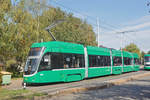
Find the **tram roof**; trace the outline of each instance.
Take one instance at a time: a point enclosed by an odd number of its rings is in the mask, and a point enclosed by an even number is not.
[[[83,45],[79,44],[72,43],[59,41],[50,41],[48,42],[43,42],[37,43],[33,43],[31,47],[33,48],[34,47],[45,47],[43,46],[48,47],[66,47],[64,48],[68,47],[71,48],[69,47],[82,48],[83,48]]]
[[[111,49],[112,53],[112,57],[113,56],[121,57],[122,55],[121,50],[119,50]]]
[[[150,54],[146,54],[143,56],[150,56]]]
[[[123,51],[123,56],[126,57],[130,57],[130,58],[134,57],[133,54],[133,53],[125,51]]]
[[[91,46],[87,46],[87,48],[88,54],[93,55],[102,55],[109,56],[110,54],[110,49],[101,47]]]
[[[71,43],[67,42],[57,41],[51,41],[47,42],[35,43],[32,44],[31,48],[40,47],[44,47],[48,48],[46,50],[49,52],[54,52],[69,53],[75,53],[84,54],[84,46],[80,44]]]
[[[68,42],[56,41],[50,41],[48,42],[33,43],[31,47],[31,48],[40,47],[42,47],[51,48],[51,52],[62,52],[66,53],[64,52],[68,53],[70,52],[71,53],[77,53],[84,54],[84,48],[83,50],[84,46],[81,44],[77,44]],[[91,54],[98,55],[100,54],[105,55],[110,55],[110,49],[108,48],[99,47],[91,46],[87,46],[88,53]],[[123,51],[124,58],[125,57],[133,57],[138,58],[138,55],[136,53],[132,53],[125,51]],[[121,56],[121,50],[119,50],[111,49],[113,56]],[[150,54],[148,55],[145,56],[150,56]],[[59,50],[60,49],[62,50]]]
[[[132,53],[134,58],[139,58],[139,55],[136,53]]]

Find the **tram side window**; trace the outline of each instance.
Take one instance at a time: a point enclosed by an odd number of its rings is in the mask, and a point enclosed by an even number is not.
[[[141,63],[141,62],[139,58],[137,58],[138,64],[139,66]]]
[[[48,53],[44,55],[41,60],[39,68],[40,71],[45,70],[50,70],[51,68],[51,55]]]
[[[122,64],[122,57],[115,57],[117,56],[113,57],[113,66],[121,66]]]
[[[104,66],[105,62],[104,57],[102,56],[97,56],[98,63],[97,67],[100,66]]]
[[[75,54],[64,54],[63,60],[64,62],[64,68],[80,68],[84,67],[84,56],[83,55]]]
[[[104,66],[111,66],[111,61],[110,56],[104,56],[105,60]]]
[[[92,67],[97,67],[106,66],[110,66],[111,64],[110,56],[106,56],[94,55],[89,55],[89,66]]]
[[[132,58],[124,57],[124,65],[132,65]]]
[[[51,53],[51,68],[54,69],[63,69],[63,62],[64,64],[63,59],[63,54],[61,53]]]
[[[84,63],[84,55],[76,54],[69,54],[65,53],[67,54],[59,53],[49,53],[45,54],[42,58],[42,60],[41,60],[39,69],[40,71],[45,70],[55,69],[59,69],[74,68],[81,68],[85,66]]]
[[[47,70],[56,69],[62,69],[63,67],[63,55],[59,53],[48,53],[44,55],[41,60],[39,68],[39,71]]]
[[[92,67],[97,67],[97,66],[96,63],[97,65],[96,56],[92,55],[89,55],[89,66]]]
[[[140,60],[138,58],[134,58],[134,62],[137,66],[138,65],[140,64]]]

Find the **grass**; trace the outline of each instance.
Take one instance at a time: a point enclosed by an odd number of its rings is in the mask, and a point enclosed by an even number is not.
[[[29,100],[34,100],[32,99],[36,96],[45,96],[47,95],[43,93],[39,93],[27,90],[20,89],[18,90],[9,90],[1,88],[0,89],[0,100],[24,100],[22,99]]]
[[[20,79],[23,80],[23,77],[15,78],[17,77],[13,78],[12,79],[12,80],[16,80]]]

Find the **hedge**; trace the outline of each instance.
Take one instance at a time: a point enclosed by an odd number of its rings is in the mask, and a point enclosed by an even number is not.
[[[2,77],[1,70],[2,70],[0,66],[0,86],[2,82]]]

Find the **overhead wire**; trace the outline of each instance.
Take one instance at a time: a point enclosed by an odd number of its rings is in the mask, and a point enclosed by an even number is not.
[[[69,11],[74,12],[82,16],[86,16],[88,19],[93,20],[89,22],[94,26],[97,27],[97,24],[92,22],[95,21],[95,23],[97,19],[95,17],[87,15],[87,14],[79,12],[79,11],[73,9],[62,4],[57,2],[57,1],[52,0],[53,4],[54,2],[55,4],[60,6],[64,8],[64,9],[71,10]],[[105,21],[101,20],[101,21],[103,24],[104,25],[100,25],[100,27],[106,30],[112,31],[116,33],[117,33],[119,29],[117,28],[119,27],[106,23]],[[130,39],[136,41],[136,40],[132,38],[133,39],[131,39],[131,37],[128,37],[128,40],[130,38]],[[116,36],[117,38],[119,37],[117,36]],[[47,4],[47,6],[48,6],[48,5]],[[126,36],[127,36],[127,35],[126,34]],[[138,42],[139,44],[139,41]],[[141,43],[140,42],[140,44],[141,44]],[[143,45],[142,44],[142,46],[143,46]]]
[[[57,1],[52,0],[53,4],[54,2],[55,4],[60,6],[68,10],[69,9],[71,11],[83,16],[85,16],[89,19],[92,20],[92,22],[90,20],[90,24],[91,23],[93,24],[91,25],[97,26],[97,24],[93,23],[94,20],[95,23],[97,20],[95,17],[88,15],[84,13],[82,13],[78,11],[66,6],[62,4],[57,2]],[[109,26],[108,27],[100,25],[101,27],[107,30],[113,30],[118,29],[116,26],[109,24],[105,22],[101,20],[104,24],[105,23],[105,25]]]
[[[126,33],[125,35],[127,38],[132,40],[136,42],[136,44],[137,44],[143,47],[143,48],[147,48],[143,43],[138,41],[130,36],[129,37]],[[133,43],[134,43],[134,42],[133,41]]]

